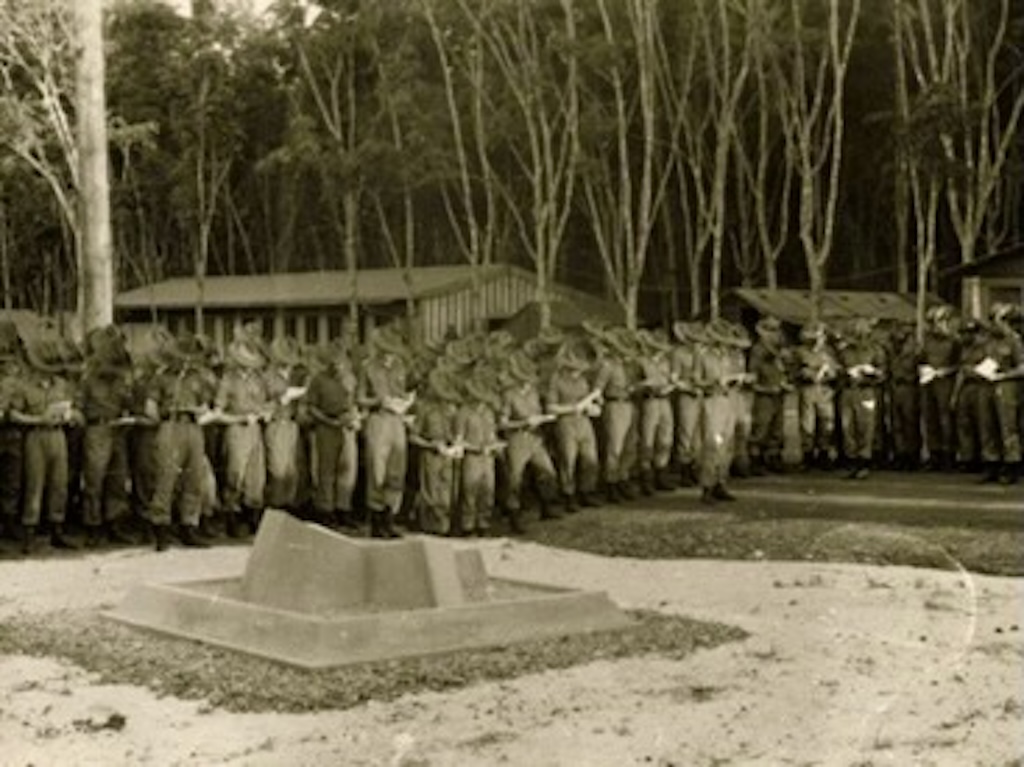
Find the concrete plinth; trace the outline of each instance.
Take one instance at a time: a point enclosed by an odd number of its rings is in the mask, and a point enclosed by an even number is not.
[[[141,585],[131,590],[121,605],[106,616],[121,623],[197,640],[302,667],[317,668],[507,644],[527,639],[628,626],[631,620],[602,593],[574,591],[525,582],[488,578],[479,551],[455,549],[445,541],[419,536],[396,541],[370,541],[350,538],[317,525],[303,523],[282,512],[266,512],[244,573],[237,579]]]

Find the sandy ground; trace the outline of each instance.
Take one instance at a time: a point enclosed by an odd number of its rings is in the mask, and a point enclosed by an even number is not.
[[[100,685],[84,671],[56,660],[0,656],[0,762],[4,765],[476,765],[884,765],[1020,765],[1024,750],[1024,580],[900,568],[763,562],[657,561],[610,559],[495,539],[481,544],[491,574],[607,591],[619,604],[735,624],[752,633],[748,640],[697,653],[679,661],[650,658],[603,662],[445,693],[427,693],[341,712],[298,715],[224,713],[200,702],[158,698],[146,689]],[[113,606],[134,582],[240,574],[248,552],[243,546],[202,551],[120,551],[82,558],[0,562],[0,619],[20,613]],[[122,730],[99,728],[113,713],[128,719]]]

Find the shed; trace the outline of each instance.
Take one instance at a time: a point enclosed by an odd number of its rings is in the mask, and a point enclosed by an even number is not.
[[[982,257],[972,262],[958,265],[942,272],[940,278],[944,280],[957,280],[961,282],[965,313],[987,314],[991,306],[996,303],[1014,303],[1024,308],[1024,242]]]
[[[322,271],[206,277],[201,290],[195,277],[174,278],[120,293],[114,301],[118,320],[129,328],[159,323],[176,332],[183,327],[195,330],[195,307],[202,301],[205,333],[222,347],[236,325],[255,321],[262,324],[265,337],[291,336],[308,343],[322,342],[341,335],[351,303],[360,307],[360,337],[364,337],[373,326],[407,316],[408,305],[414,307],[412,321],[425,341],[436,340],[452,328],[461,333],[470,328],[475,305],[484,321],[494,325],[509,318],[537,297],[533,273],[512,265],[477,266],[479,295],[474,297],[473,266],[458,265],[381,269]],[[555,300],[608,303],[563,284],[553,288]]]
[[[791,324],[802,324],[810,319],[812,312],[810,291],[798,289],[733,288],[723,300],[723,314],[749,325],[753,324],[752,315],[771,315]],[[847,291],[832,290],[824,292],[822,304],[822,320],[840,320],[861,317],[871,317],[884,320],[914,322],[916,315],[916,295],[879,291]],[[938,297],[927,296],[927,305],[932,306],[944,303]]]

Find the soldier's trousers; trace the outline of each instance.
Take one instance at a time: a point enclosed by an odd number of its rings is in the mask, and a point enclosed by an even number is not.
[[[372,512],[390,511],[394,514],[401,509],[404,493],[408,460],[406,426],[401,416],[387,412],[375,412],[368,417],[365,426],[365,441],[367,480],[367,507]]]
[[[749,469],[751,455],[753,451],[754,405],[754,396],[752,392],[739,388],[732,388],[729,393],[735,424],[732,448],[732,463],[742,470]],[[781,441],[779,451],[781,453]]]
[[[835,392],[832,387],[822,384],[810,384],[799,388],[799,415],[801,446],[802,452],[806,455],[816,451],[821,455],[827,456],[834,461],[838,453],[835,441]]]
[[[225,462],[222,495],[221,499],[225,512],[236,513],[244,506],[248,508],[263,509],[266,478],[266,461],[262,426],[256,422],[250,424],[232,424],[227,426],[224,431],[223,453]]]
[[[641,401],[640,412],[640,443],[639,447],[640,469],[644,474],[663,469],[669,464],[675,439],[675,425],[672,404],[667,397],[650,397]]]
[[[486,531],[490,528],[495,496],[495,460],[492,455],[468,454],[461,460],[460,520],[462,530],[466,532]]]
[[[700,421],[701,415],[701,396],[684,392],[677,395],[675,403],[675,459],[681,465],[693,465],[700,457],[701,437]]]
[[[893,384],[892,393],[893,437],[893,448],[896,456],[919,459],[921,450],[921,424],[919,404],[919,388],[916,382],[898,382]]]
[[[573,496],[577,490],[584,493],[591,493],[595,490],[599,466],[596,436],[591,420],[583,415],[565,415],[559,417],[555,425],[557,461],[561,491],[567,496]]]
[[[629,433],[634,419],[634,406],[631,402],[622,400],[610,400],[605,403],[601,417],[601,421],[604,437],[604,481],[609,484],[617,484],[628,479],[624,461]]]
[[[268,507],[280,509],[293,507],[297,503],[299,480],[300,432],[298,424],[290,418],[275,418],[264,427],[264,439],[267,469],[265,500]]]
[[[750,451],[752,456],[771,459],[778,458],[781,454],[783,440],[784,394],[768,394],[759,392],[754,394],[752,427]]]
[[[419,468],[420,478],[418,492],[417,507],[420,529],[424,532],[445,535],[451,530],[452,512],[455,507],[456,491],[457,461],[442,455],[433,450],[424,450],[421,455]]]
[[[6,520],[14,520],[21,512],[23,477],[23,433],[21,427],[0,426],[0,514]]]
[[[203,508],[204,496],[209,483],[209,465],[206,458],[203,428],[194,422],[186,420],[170,420],[161,422],[157,430],[155,440],[157,463],[156,481],[149,507],[149,519],[153,524],[166,525],[171,523],[176,498],[181,522],[188,526],[196,526]]]
[[[931,458],[939,454],[953,455],[955,433],[952,399],[954,380],[951,376],[935,380],[920,388],[920,405],[924,436],[928,453]]]
[[[1017,382],[1012,380],[979,385],[978,418],[981,443],[981,459],[988,463],[1000,462],[1017,463],[1021,461],[1021,444],[1017,412],[1019,404]]]
[[[510,511],[517,511],[522,508],[522,491],[525,472],[528,467],[534,471],[538,489],[544,500],[551,500],[556,482],[555,468],[542,436],[539,432],[526,429],[521,429],[509,435],[506,456],[508,475],[508,491],[507,506]]]
[[[955,412],[957,443],[956,453],[958,462],[967,463],[972,463],[980,459],[980,427],[978,422],[979,406],[982,385],[975,381],[965,381],[960,390],[955,405]]]
[[[127,435],[123,428],[104,424],[94,424],[86,427],[83,437],[83,521],[88,526],[99,526],[105,521],[111,521],[126,515],[129,506],[128,483],[128,450]]]
[[[24,439],[24,506],[22,522],[27,526],[38,526],[44,507],[48,521],[55,523],[63,523],[66,514],[68,487],[68,459],[66,437],[63,429],[59,427],[32,427],[26,431]]]
[[[328,514],[338,511],[347,512],[352,510],[352,501],[358,474],[358,444],[356,430],[325,424],[317,424],[314,428],[314,438],[316,442],[317,468],[317,479],[314,495],[314,507],[319,513]]]
[[[727,480],[732,459],[733,438],[735,433],[735,414],[730,395],[726,393],[709,393],[704,396],[702,402],[702,449],[699,476],[701,487],[711,488]]]
[[[878,421],[877,411],[880,405],[877,388],[870,386],[856,386],[843,389],[841,396],[841,413],[845,458],[870,461],[873,452],[875,431]]]
[[[157,438],[158,428],[151,426],[136,426],[131,431],[129,438],[129,469],[131,477],[133,500],[139,513],[147,513],[155,490],[159,468],[157,449]]]

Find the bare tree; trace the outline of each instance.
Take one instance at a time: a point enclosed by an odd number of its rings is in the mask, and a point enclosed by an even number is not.
[[[861,7],[861,0],[829,0],[825,9],[824,33],[811,27],[806,16],[808,9],[819,9],[822,3],[805,0],[790,0],[788,24],[790,45],[783,55],[775,57],[775,70],[782,100],[782,122],[799,187],[799,235],[807,265],[814,320],[819,317],[824,290],[827,263],[832,253],[842,162],[843,137],[845,125],[844,86]]]
[[[522,132],[522,141],[510,140],[505,146],[511,158],[507,172],[494,177],[521,244],[535,265],[536,293],[542,327],[549,325],[552,288],[565,232],[573,208],[580,151],[578,42],[575,0],[556,0],[540,14],[542,0],[526,0],[473,7],[469,0],[456,0],[468,20],[477,30],[497,71],[496,87],[506,89]],[[517,192],[518,180],[526,179],[525,194]],[[557,25],[552,28],[553,10],[558,10]]]

